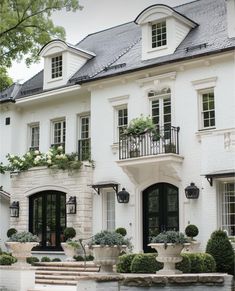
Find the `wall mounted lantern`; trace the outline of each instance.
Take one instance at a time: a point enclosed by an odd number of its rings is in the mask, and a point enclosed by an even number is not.
[[[9,208],[10,208],[10,216],[13,217],[19,217],[19,201],[13,201]]]
[[[186,198],[191,199],[198,199],[199,195],[199,189],[193,182],[189,185],[191,186],[187,186],[185,189],[185,192]]]
[[[66,204],[66,210],[67,214],[76,214],[76,208],[77,204],[76,200],[76,196],[70,196],[69,199]]]
[[[128,203],[129,201],[130,194],[124,189],[126,188],[122,188],[122,190],[117,193],[117,199],[119,203]]]

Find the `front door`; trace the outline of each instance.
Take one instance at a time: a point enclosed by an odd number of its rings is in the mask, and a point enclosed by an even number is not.
[[[163,231],[168,230],[179,230],[179,217],[178,188],[170,184],[166,183],[159,183],[151,186],[146,189],[143,193],[143,246],[144,252],[150,252],[153,250],[147,246],[151,241],[151,238],[156,235]]]
[[[66,226],[66,194],[62,192],[56,191],[44,191],[34,195],[29,198],[29,231],[38,236],[40,240],[40,246],[35,248],[34,250],[61,250],[60,244],[63,239],[62,235],[63,231]]]

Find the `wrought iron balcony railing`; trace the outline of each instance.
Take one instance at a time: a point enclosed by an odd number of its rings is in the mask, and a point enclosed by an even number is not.
[[[119,158],[120,160],[139,157],[154,155],[170,153],[179,154],[179,127],[175,127],[171,126],[172,127],[167,127],[157,128],[155,132],[151,132],[147,131],[141,134],[137,135],[126,135],[120,132],[119,139]]]
[[[86,138],[88,139],[82,139],[78,140],[78,156],[79,160],[83,161],[86,160],[90,160],[91,156],[90,145],[90,138]]]

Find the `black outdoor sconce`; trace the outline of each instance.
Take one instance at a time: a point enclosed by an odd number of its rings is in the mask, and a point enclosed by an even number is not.
[[[77,204],[76,200],[76,196],[70,196],[68,202],[66,204],[66,210],[67,214],[76,214],[76,208]]]
[[[191,186],[187,186],[185,189],[185,192],[186,198],[191,199],[198,199],[199,195],[199,189],[193,182],[189,185]]]
[[[124,189],[126,188],[122,188],[122,190],[117,193],[117,199],[119,203],[128,203],[129,201],[130,194]]]
[[[13,201],[9,208],[10,208],[10,216],[13,217],[19,217],[19,201]]]

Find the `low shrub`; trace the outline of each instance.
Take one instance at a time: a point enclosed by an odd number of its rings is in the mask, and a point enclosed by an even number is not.
[[[182,254],[180,255],[184,258],[183,259],[181,262],[177,263],[176,264],[176,269],[177,269],[183,272],[184,273],[190,273],[191,271],[191,263],[190,259],[187,254]]]
[[[9,229],[8,229],[7,233],[7,237],[10,238],[13,234],[17,233],[17,230],[15,228],[11,228]]]
[[[227,232],[225,232],[221,230],[217,230],[212,233],[210,238],[208,241],[206,248],[206,253],[208,253],[212,255],[215,260],[216,264],[216,271],[219,272],[227,273],[232,274],[234,273],[234,251],[232,246],[226,233]]]
[[[127,232],[125,228],[121,227],[118,228],[114,231],[118,233],[120,233],[124,238],[126,236]]]
[[[23,231],[21,232],[17,232],[11,235],[8,240],[10,242],[19,242],[23,243],[28,242],[38,242],[39,240],[39,238],[35,235],[34,235],[30,232]]]
[[[119,256],[119,260],[116,266],[117,270],[117,272],[122,273],[131,273],[131,264],[133,260],[136,255],[137,254],[125,254],[121,256]]]
[[[80,255],[75,256],[73,258],[77,261],[84,261],[84,257]]]
[[[52,262],[61,262],[61,259],[59,258],[54,258],[53,257]]]
[[[150,253],[146,254],[138,254],[135,256],[134,257],[131,264],[131,272],[134,273],[155,273],[163,267],[163,264],[156,261],[156,254]]]
[[[46,256],[41,258],[41,262],[51,262],[51,259],[48,257]]]
[[[204,265],[203,272],[206,273],[211,273],[216,271],[216,264],[215,260],[212,255],[206,253],[202,253],[200,254],[203,260]]]
[[[2,255],[2,250],[0,246],[0,255]]]
[[[27,258],[26,259],[27,263],[33,265],[37,262],[41,261],[36,257],[29,257]]]
[[[211,273],[216,271],[216,264],[214,259],[212,256],[205,253],[187,253],[183,255],[186,256],[190,259],[191,263],[191,273]]]
[[[114,231],[102,231],[98,233],[94,235],[94,236],[89,244],[92,245],[98,245],[105,246],[107,245],[112,246],[116,246],[114,245],[120,246],[125,245],[130,246],[130,242],[129,240],[124,238],[121,234]]]
[[[196,253],[190,253],[188,254],[184,254],[190,259],[191,265],[191,273],[202,273],[204,269],[203,262],[203,261],[200,255]]]
[[[0,255],[0,265],[11,265],[17,261],[16,258],[13,257],[13,256],[5,254],[1,254],[3,255]]]
[[[94,256],[90,255],[89,255],[87,256],[86,257],[86,261],[93,261],[94,260]]]

